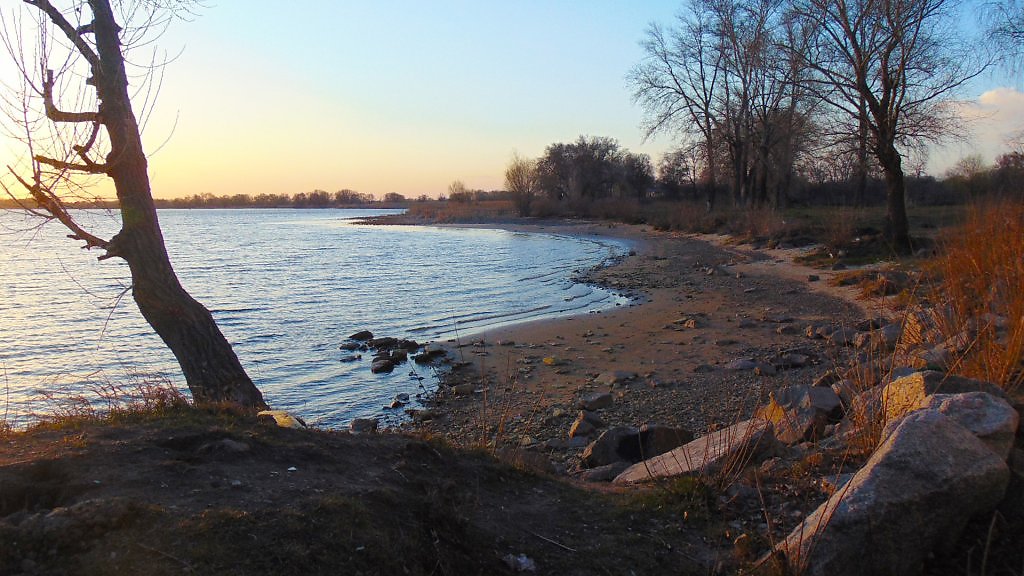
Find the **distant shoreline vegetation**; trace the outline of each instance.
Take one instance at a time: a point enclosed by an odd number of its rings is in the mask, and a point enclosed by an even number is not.
[[[157,208],[319,208],[377,209],[406,208],[413,204],[443,201],[448,198],[433,199],[425,195],[410,198],[398,193],[387,193],[381,198],[347,189],[340,190],[333,193],[318,189],[308,193],[288,194],[260,194],[255,196],[247,194],[222,195],[206,194],[170,199],[153,199]],[[506,191],[466,190],[452,195],[451,200],[458,202],[507,199],[509,195]],[[65,207],[80,209],[117,209],[117,200],[97,198],[84,199],[65,202]],[[29,198],[0,198],[0,209],[31,209],[36,207],[35,201]]]

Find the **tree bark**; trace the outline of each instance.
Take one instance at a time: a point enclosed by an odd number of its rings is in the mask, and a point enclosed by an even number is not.
[[[909,254],[913,250],[909,234],[909,227],[905,201],[905,176],[902,169],[900,154],[890,142],[880,142],[876,154],[886,179],[887,189],[887,222],[894,250],[899,254]]]
[[[108,174],[114,183],[122,217],[122,229],[107,245],[107,255],[121,257],[129,264],[133,283],[133,296],[143,316],[174,354],[180,365],[194,400],[198,403],[224,402],[260,409],[267,407],[263,398],[248,376],[208,310],[195,300],[182,288],[168,258],[151,192],[146,159],[136,118],[132,110],[119,35],[120,31],[107,0],[89,0],[95,19],[93,23],[99,66],[93,66],[94,81],[100,103],[99,113],[110,140],[110,151],[107,157]]]

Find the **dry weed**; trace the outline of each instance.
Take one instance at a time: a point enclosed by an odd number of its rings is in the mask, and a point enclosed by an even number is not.
[[[948,346],[958,353],[951,370],[964,376],[993,382],[1012,392],[1024,383],[1024,266],[1024,202],[1005,200],[973,206],[968,212],[966,222],[944,237],[942,244],[944,249],[934,265],[942,280],[934,300],[941,303],[941,313],[937,314],[938,328]]]

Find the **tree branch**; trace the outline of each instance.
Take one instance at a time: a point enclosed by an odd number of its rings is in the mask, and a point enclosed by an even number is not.
[[[40,163],[62,170],[70,170],[92,174],[107,174],[109,170],[108,164],[98,164],[84,157],[85,163],[80,164],[58,160],[40,155],[35,155],[34,160]]]
[[[35,7],[45,13],[52,23],[62,30],[65,35],[72,43],[78,51],[90,64],[95,75],[102,72],[102,66],[99,58],[83,37],[68,21],[61,12],[47,0],[22,0],[27,4]]]
[[[111,243],[88,232],[78,225],[57,198],[43,190],[42,186],[38,182],[34,185],[27,182],[8,165],[8,170],[29,193],[39,206],[53,217],[59,221],[73,233],[67,236],[72,239],[85,242],[84,249],[99,248],[103,249],[107,252],[100,256],[100,260],[118,256],[112,249]]]
[[[101,120],[99,112],[67,112],[59,110],[53,102],[53,89],[54,79],[52,70],[46,70],[46,77],[43,82],[43,92],[45,112],[47,117],[55,122],[65,122],[70,123],[91,122],[97,125]]]

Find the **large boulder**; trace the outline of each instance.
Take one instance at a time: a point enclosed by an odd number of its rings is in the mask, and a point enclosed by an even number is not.
[[[968,430],[938,411],[926,410],[907,415],[853,479],[816,510],[778,546],[794,572],[807,575],[913,574],[922,572],[924,560],[935,550],[955,542],[967,521],[974,515],[992,509],[1003,497],[1009,478],[1009,471],[1005,461]]]
[[[994,384],[935,371],[925,371],[914,373],[891,382],[884,387],[881,397],[881,401],[886,423],[892,422],[920,406],[927,396],[934,394],[956,394],[979,391],[988,393],[1000,398],[1005,398],[1005,393]]]
[[[694,434],[687,429],[655,424],[644,424],[639,431],[639,441],[641,448],[641,458],[649,458],[660,455],[694,440]]]
[[[919,406],[920,409],[937,411],[952,419],[975,435],[998,455],[1004,459],[1008,458],[1013,447],[1019,422],[1019,414],[1005,400],[984,392],[970,392],[961,394],[937,394],[926,397]]]
[[[668,477],[691,473],[710,472],[726,467],[731,468],[739,468],[774,446],[771,423],[759,418],[754,418],[711,433],[670,451],[635,464],[614,479],[616,484],[628,484],[660,477]]]
[[[652,424],[645,424],[639,429],[628,427],[617,427],[606,431],[585,449],[582,455],[582,463],[585,468],[594,468],[617,462],[635,463],[664,453],[692,440],[694,434],[684,429]]]
[[[771,392],[768,404],[758,409],[755,415],[774,424],[775,438],[786,444],[794,444],[807,440],[814,440],[822,437],[824,429],[829,423],[838,421],[842,417],[841,399],[830,387],[791,386]]]
[[[638,448],[630,451],[629,447],[637,441],[639,431],[635,428],[629,427],[614,427],[601,433],[596,440],[586,447],[581,456],[581,463],[584,468],[595,468],[621,461],[634,462],[636,457],[634,453],[639,452]]]

